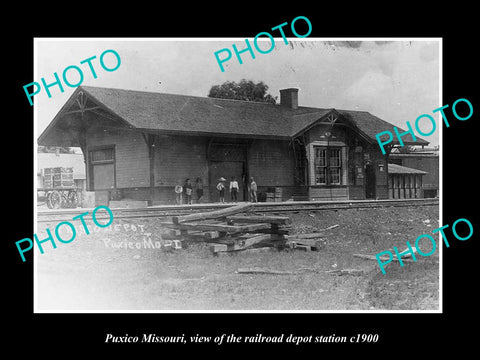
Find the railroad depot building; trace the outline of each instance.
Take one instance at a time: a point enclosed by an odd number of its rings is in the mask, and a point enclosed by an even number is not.
[[[394,133],[393,125],[367,112],[298,106],[298,89],[292,88],[280,90],[280,104],[265,103],[107,88],[81,86],[77,88],[38,139],[38,145],[77,147],[82,149],[86,166],[87,190],[96,192],[97,205],[123,199],[148,200],[149,204],[175,204],[175,185],[184,183],[186,178],[202,180],[204,188],[204,202],[218,202],[216,186],[220,177],[230,179],[235,176],[240,186],[239,201],[247,200],[247,180],[253,176],[260,194],[275,188],[281,189],[282,200],[387,199],[393,195],[389,192],[388,155],[382,155],[375,137],[377,133],[388,130]],[[428,145],[426,141],[417,137],[415,142],[409,134],[402,137],[405,145]],[[398,143],[396,138],[390,147]]]

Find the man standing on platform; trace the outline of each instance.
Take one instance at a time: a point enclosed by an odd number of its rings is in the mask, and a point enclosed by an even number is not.
[[[239,186],[237,181],[235,177],[232,177],[232,179],[230,182],[229,188],[232,202],[237,202],[238,196]]]
[[[251,177],[250,180],[249,189],[249,193],[250,201],[253,202],[257,202],[257,185],[253,177]]]

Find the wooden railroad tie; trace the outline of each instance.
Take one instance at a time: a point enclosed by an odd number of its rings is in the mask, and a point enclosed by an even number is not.
[[[186,215],[178,216],[173,216],[171,221],[175,224],[181,224],[179,223],[194,221],[199,220],[214,219],[229,216],[227,215],[232,215],[251,209],[253,205],[250,203],[246,203],[227,208],[218,210],[200,213],[195,213]]]
[[[248,250],[268,247],[280,249],[290,248],[308,251],[320,249],[324,245],[323,234],[319,233],[290,235],[291,220],[288,216],[272,215],[255,215],[245,213],[251,210],[253,204],[247,203],[218,210],[177,216],[172,216],[172,221],[160,223],[169,229],[171,235],[194,241],[204,241],[210,243],[210,249],[215,254]]]

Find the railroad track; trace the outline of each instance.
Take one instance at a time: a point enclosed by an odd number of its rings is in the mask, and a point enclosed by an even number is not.
[[[374,200],[356,200],[334,201],[306,201],[284,202],[255,203],[252,212],[269,213],[277,213],[310,211],[362,208],[394,207],[411,206],[426,206],[439,204],[439,198],[431,199],[396,199]],[[178,215],[184,215],[196,212],[202,212],[216,210],[232,206],[232,204],[226,204],[212,203],[210,204],[176,205],[162,205],[143,208],[111,208],[114,218],[130,219],[134,218],[167,217]],[[89,213],[85,218],[91,218],[92,208],[78,208],[76,209],[43,210],[37,211],[37,222],[67,221],[80,214],[87,212]],[[108,217],[103,210],[95,215],[99,219]]]

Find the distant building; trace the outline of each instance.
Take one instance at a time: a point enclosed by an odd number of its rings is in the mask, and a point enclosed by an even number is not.
[[[407,153],[396,152],[392,151],[389,157],[389,163],[420,170],[426,172],[425,176],[423,176],[423,197],[428,198],[439,197],[439,148],[424,148],[422,149],[415,149]]]
[[[427,173],[423,171],[389,163],[388,165],[389,187],[389,198],[393,199],[424,198],[423,189],[423,181],[422,177],[426,175]]]
[[[38,139],[39,145],[80,147],[86,158],[87,191],[94,191],[97,205],[123,199],[148,200],[150,204],[175,203],[175,185],[183,185],[186,178],[203,180],[204,201],[218,201],[217,183],[219,178],[237,178],[240,188],[238,200],[246,200],[248,180],[254,176],[260,194],[273,187],[281,189],[282,200],[320,200],[389,199],[387,155],[382,154],[375,137],[378,132],[395,130],[393,125],[365,111],[358,111],[298,106],[298,88],[280,89],[280,104],[223,99],[107,88],[80,86],[74,92]],[[404,144],[426,146],[428,142],[417,137],[415,142],[409,133],[402,138]],[[399,144],[396,138],[390,145]]]

